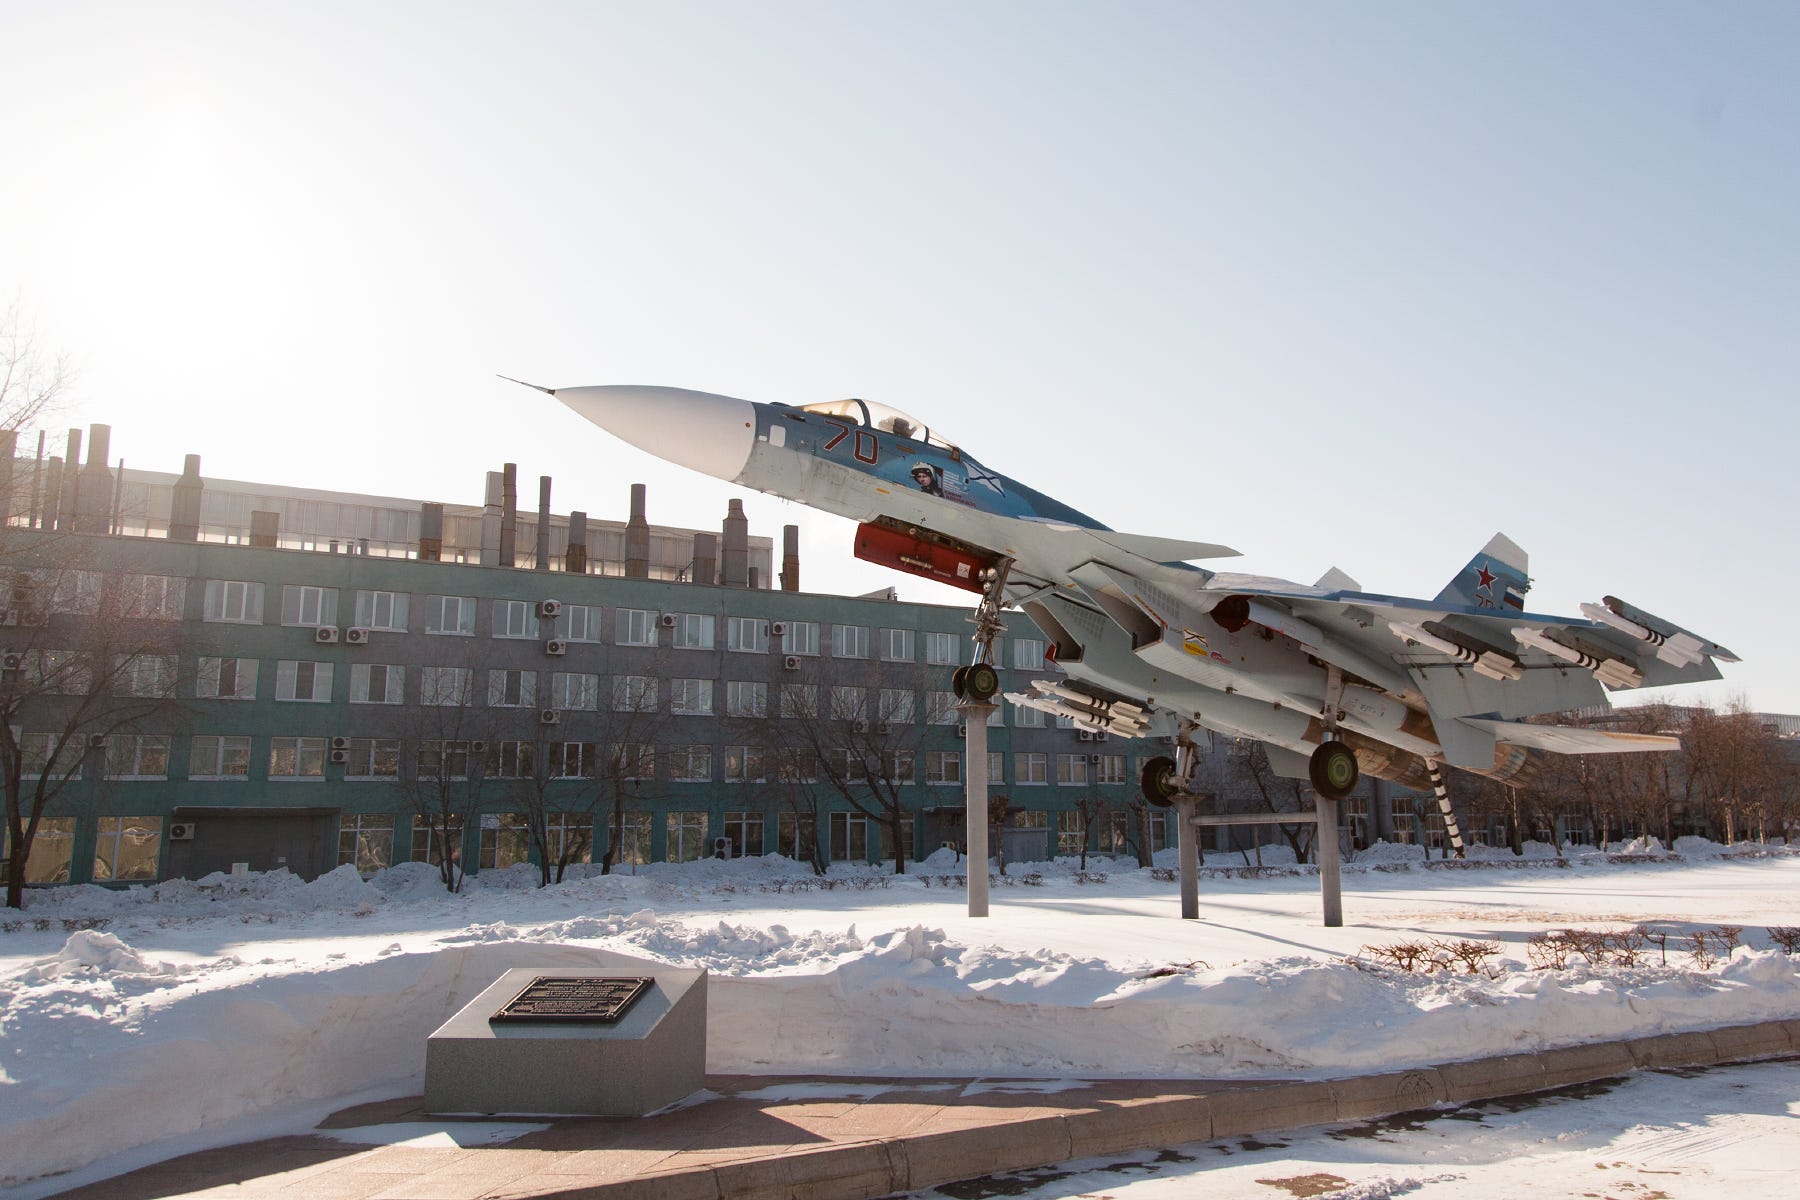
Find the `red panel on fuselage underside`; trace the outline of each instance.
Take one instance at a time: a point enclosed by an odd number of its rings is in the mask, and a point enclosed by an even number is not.
[[[854,553],[857,558],[977,593],[984,591],[981,573],[995,562],[990,556],[914,536],[903,531],[866,523],[859,525],[854,544]]]

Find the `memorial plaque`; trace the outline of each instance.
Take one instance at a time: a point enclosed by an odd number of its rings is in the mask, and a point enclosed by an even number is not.
[[[488,1019],[492,1022],[616,1023],[654,982],[650,977],[603,978],[599,977],[540,977],[535,978]]]

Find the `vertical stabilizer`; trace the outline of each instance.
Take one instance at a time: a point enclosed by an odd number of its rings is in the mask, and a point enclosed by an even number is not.
[[[1436,597],[1437,602],[1481,608],[1501,608],[1522,609],[1524,597],[1530,589],[1527,553],[1503,533],[1496,533],[1486,546],[1455,576]]]

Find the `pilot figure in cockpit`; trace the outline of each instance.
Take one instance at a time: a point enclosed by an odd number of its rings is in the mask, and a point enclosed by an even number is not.
[[[922,492],[943,497],[944,493],[935,468],[928,464],[920,463],[911,469],[911,474]]]

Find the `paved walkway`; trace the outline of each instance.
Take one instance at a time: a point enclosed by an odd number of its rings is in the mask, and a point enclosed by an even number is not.
[[[709,1077],[706,1092],[683,1105],[646,1118],[448,1119],[429,1117],[417,1098],[360,1106],[337,1113],[311,1132],[191,1154],[60,1194],[70,1200],[168,1200],[175,1197],[233,1197],[243,1200],[769,1200],[779,1197],[858,1200],[1086,1157],[1381,1116],[1550,1089],[1652,1068],[1696,1066],[1800,1054],[1800,1020],[1596,1044],[1343,1080],[1200,1081],[882,1080],[839,1078]]]

